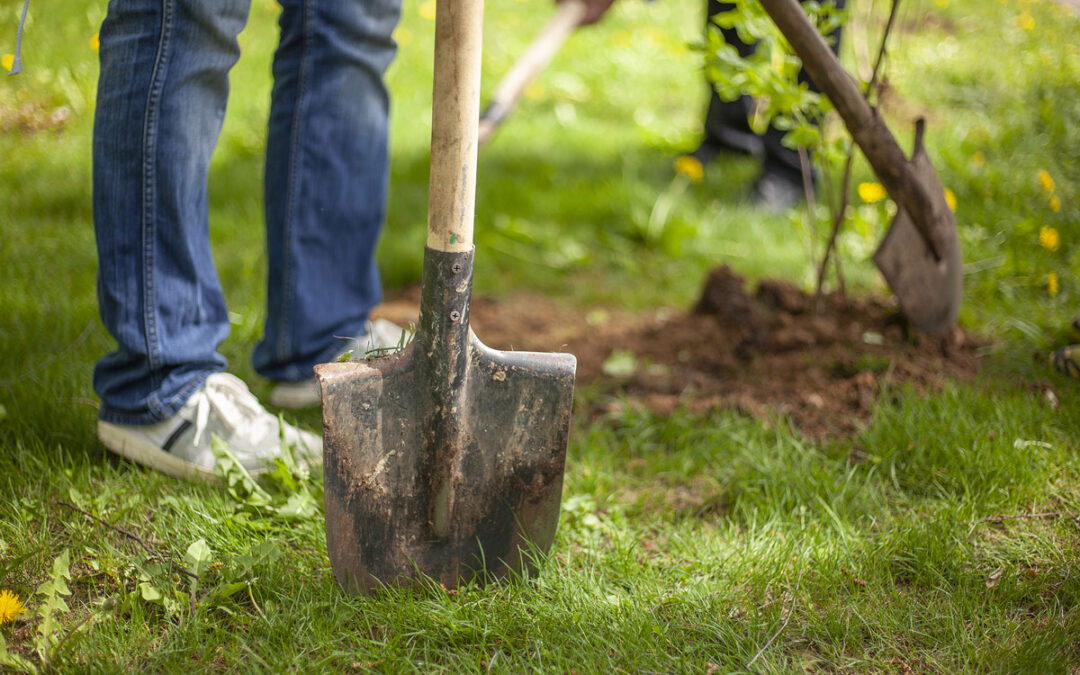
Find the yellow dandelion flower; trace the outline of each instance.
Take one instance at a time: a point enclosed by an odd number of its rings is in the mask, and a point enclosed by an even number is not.
[[[1057,195],[1051,195],[1049,202],[1049,205],[1052,211],[1059,212],[1061,208],[1061,201]]]
[[[4,70],[9,71],[11,70],[14,64],[14,54],[4,54],[0,60],[0,64],[2,64]]]
[[[1046,169],[1040,169],[1038,176],[1039,183],[1046,192],[1051,193],[1055,190],[1055,183],[1052,177]]]
[[[945,191],[945,199],[951,211],[955,212],[958,204],[956,196],[954,192],[950,189],[946,188]]]
[[[704,177],[704,169],[702,163],[696,158],[690,155],[681,155],[674,161],[674,168],[677,174],[686,175],[692,182],[698,182]]]
[[[982,168],[985,164],[985,157],[982,152],[977,152],[972,156],[971,161],[972,165],[976,168]]]
[[[13,621],[17,617],[25,611],[25,607],[14,593],[6,589],[0,592],[0,625]]]
[[[1058,248],[1060,241],[1059,233],[1055,228],[1047,226],[1040,227],[1039,238],[1039,243],[1042,247],[1052,251]]]
[[[1055,297],[1059,291],[1059,282],[1056,273],[1050,272],[1047,276],[1047,292],[1050,297]]]
[[[873,182],[863,182],[858,185],[857,191],[861,200],[866,203],[872,203],[880,201],[887,197],[887,192],[883,186],[879,183]]]
[[[1016,17],[1014,20],[1017,26],[1022,30],[1029,31],[1035,27],[1035,21],[1029,12],[1024,12]]]
[[[99,33],[95,33],[91,38],[89,42],[90,48],[94,51],[98,51],[100,46],[100,38]]]
[[[422,18],[433,20],[436,15],[436,4],[435,0],[427,0],[421,4],[419,8],[419,13]]]
[[[942,8],[946,8],[948,5],[948,0],[935,0],[935,4],[939,7]]]

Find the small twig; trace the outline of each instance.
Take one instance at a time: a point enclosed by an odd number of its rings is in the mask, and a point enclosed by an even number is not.
[[[844,171],[841,183],[841,191],[839,208],[834,211],[832,227],[818,272],[817,285],[815,293],[815,305],[819,307],[822,297],[824,280],[829,260],[834,251],[839,232],[842,226],[849,199],[850,185],[852,174],[855,144],[851,143],[845,161]],[[837,273],[838,281],[842,289],[844,284],[839,267],[839,256],[836,256]]]
[[[801,569],[792,598],[791,603],[786,616],[781,626],[759,650],[754,656],[746,665],[746,669],[749,670],[754,662],[766,651],[785,629],[793,615],[801,582],[803,572]]]
[[[880,92],[875,91],[879,83],[879,76],[881,67],[887,54],[887,41],[894,27],[899,10],[900,0],[892,0],[890,12],[882,37],[877,57],[872,72],[871,78],[867,85],[865,92],[865,96],[869,99],[870,94],[876,94]]]
[[[841,264],[841,256],[837,255],[832,258],[833,260],[838,287],[838,291],[840,298],[846,306],[847,300],[846,284]]]
[[[805,148],[801,146],[798,149],[804,191],[806,196],[808,213],[811,223],[810,234],[811,232],[811,249],[810,253],[812,262],[816,258],[817,232],[816,202],[810,163],[808,154]]]
[[[833,179],[833,173],[828,163],[823,163],[823,172],[826,193],[828,197],[829,213],[833,215],[833,224],[829,239],[818,270],[818,277],[815,292],[815,311],[821,312],[825,271],[830,257],[834,248],[837,236],[845,214],[848,202],[847,197],[849,193],[850,173],[846,168],[844,173],[843,190],[843,204],[837,205],[837,192]],[[846,300],[846,286],[840,262],[840,256],[836,255],[831,257],[834,263],[835,273],[841,298]],[[849,156],[853,150],[849,144]]]
[[[836,193],[833,178],[832,168],[829,162],[822,162],[821,166],[823,178],[825,185],[825,191],[829,213],[835,213],[837,205],[836,200]],[[822,122],[823,135],[825,132],[825,123]]]
[[[151,547],[144,539],[133,533],[123,528],[102,519],[72,504],[62,500],[57,500],[58,505],[68,508],[85,516],[131,539],[137,543],[153,558],[158,560],[167,561],[167,560]],[[199,576],[181,567],[173,561],[168,561],[171,562],[178,572],[191,578],[198,580]]]
[[[137,542],[149,554],[155,557],[159,557],[156,551],[151,548],[144,539],[133,533],[123,528],[111,523],[80,508],[66,501],[58,500],[57,504],[77,512]]]

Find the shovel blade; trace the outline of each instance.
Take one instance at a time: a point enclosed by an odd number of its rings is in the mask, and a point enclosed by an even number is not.
[[[547,551],[554,538],[559,514],[576,363],[572,355],[496,351],[485,346],[469,330],[463,378],[444,401],[431,392],[427,348],[421,336],[397,354],[365,361],[326,364],[316,367],[323,394],[325,500],[328,553],[338,583],[349,592],[371,592],[381,586],[411,584],[428,577],[449,588],[472,579],[484,581],[531,568],[535,551]]]
[[[917,328],[933,336],[943,336],[956,324],[962,299],[963,284],[961,256],[954,226],[951,235],[951,244],[946,247],[940,260],[936,258],[906,212],[900,208],[886,235],[874,256],[874,260],[896,296],[904,314]]]
[[[963,265],[955,218],[946,200],[940,180],[922,143],[920,128],[911,161],[916,173],[916,179],[924,184],[932,200],[932,218],[921,229],[929,233],[939,250],[937,256],[903,205],[899,203],[897,213],[873,258],[898,300],[904,314],[917,328],[933,336],[943,336],[956,324],[963,296]]]

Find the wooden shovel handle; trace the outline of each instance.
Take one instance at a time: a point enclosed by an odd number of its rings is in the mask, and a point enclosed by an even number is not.
[[[569,37],[580,25],[586,14],[586,4],[581,0],[567,0],[560,3],[556,12],[522,55],[500,81],[490,102],[485,109],[480,119],[479,142],[482,146],[492,135],[497,127],[516,105],[528,85],[547,67]]]
[[[792,46],[810,77],[830,99],[878,177],[892,197],[905,209],[935,256],[940,258],[946,245],[930,225],[939,218],[933,211],[945,202],[929,194],[930,189],[916,174],[914,166],[909,162],[882,118],[866,101],[855,82],[839,62],[797,0],[760,0],[762,5]]]
[[[433,104],[427,247],[442,252],[463,252],[473,249],[477,147],[482,41],[483,0],[441,0],[437,3],[435,32]]]

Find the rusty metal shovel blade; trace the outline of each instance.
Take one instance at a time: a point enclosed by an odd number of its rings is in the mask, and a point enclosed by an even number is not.
[[[369,360],[326,364],[315,367],[323,394],[325,499],[328,554],[338,583],[349,592],[370,592],[385,584],[402,585],[429,578],[449,588],[476,578],[482,582],[532,567],[532,550],[548,550],[558,522],[576,364],[573,355],[498,351],[484,346],[468,327],[468,312],[473,253],[442,253],[428,248],[425,255],[420,321],[415,340],[398,353]]]
[[[895,295],[905,316],[919,329],[931,335],[942,336],[956,324],[963,296],[963,272],[962,257],[955,220],[944,196],[944,190],[922,142],[923,129],[921,121],[916,130],[915,148],[911,160],[914,180],[923,184],[932,206],[923,210],[925,222],[921,232],[902,202],[898,201],[897,213],[873,258]],[[927,242],[928,238],[937,244],[937,255]]]

